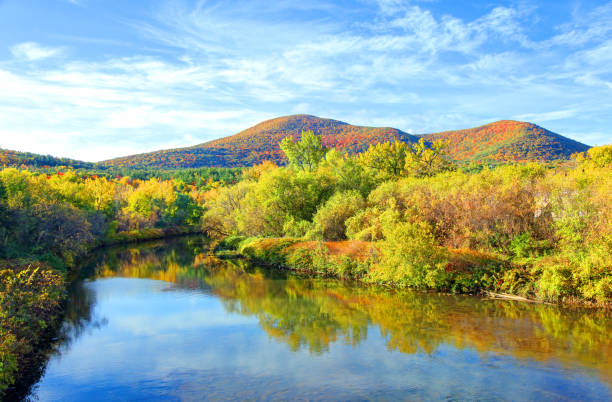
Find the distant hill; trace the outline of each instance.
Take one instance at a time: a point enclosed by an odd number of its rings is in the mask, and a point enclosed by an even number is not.
[[[454,160],[465,161],[475,160],[486,161],[547,161],[568,159],[572,153],[585,151],[590,147],[530,123],[505,120],[475,128],[420,135],[412,135],[397,129],[388,127],[384,128],[356,126],[335,120],[306,115],[292,115],[265,121],[234,135],[186,148],[172,149],[123,157],[103,162],[106,166],[130,167],[180,168],[209,166],[226,167],[250,166],[265,160],[271,160],[278,164],[284,163],[284,158],[278,144],[286,135],[298,139],[302,131],[311,130],[322,137],[323,145],[345,150],[352,154],[366,150],[371,144],[397,140],[412,143],[423,137],[427,140],[442,139],[450,141],[449,154]]]
[[[40,168],[45,167],[68,166],[66,167],[92,169],[96,164],[88,162],[80,161],[67,158],[59,158],[48,155],[43,155],[31,153],[8,150],[0,148],[0,167],[11,167],[26,166]]]
[[[586,145],[552,132],[534,124],[519,121],[503,120],[474,128],[422,135],[428,140],[441,139],[450,141],[448,152],[455,160],[528,161],[547,161],[569,159],[574,152],[583,152],[590,148]]]

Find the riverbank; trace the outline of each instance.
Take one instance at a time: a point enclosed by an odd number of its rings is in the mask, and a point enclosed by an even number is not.
[[[0,299],[1,303],[0,316],[0,396],[10,387],[20,389],[39,376],[41,363],[46,357],[45,352],[56,333],[61,322],[62,306],[66,298],[66,284],[63,275],[45,263],[28,260],[0,260]]]
[[[234,236],[222,240],[215,249],[218,255],[241,256],[262,265],[301,272],[346,279],[356,280],[366,284],[375,284],[401,288],[406,287],[445,292],[486,295],[490,297],[574,306],[611,309],[610,303],[600,303],[575,297],[552,300],[539,295],[535,290],[538,272],[533,266],[516,264],[502,256],[465,249],[451,249],[439,247],[434,250],[420,250],[424,255],[418,255],[418,250],[411,256],[411,261],[394,261],[402,265],[394,273],[383,272],[393,255],[383,254],[375,242],[349,240],[345,241],[308,241],[290,238],[249,238]],[[417,275],[426,279],[420,281],[421,286],[413,286],[411,278]],[[429,263],[423,259],[434,256],[433,262]]]
[[[44,367],[43,362],[57,333],[63,314],[63,306],[67,300],[66,290],[70,284],[71,270],[62,265],[54,267],[48,263],[31,258],[23,258],[0,261],[0,396],[7,392],[18,399],[26,392],[30,384],[40,376],[40,370]],[[158,228],[136,231],[120,232],[90,245],[84,255],[101,248],[124,244],[130,244],[197,234],[202,232],[189,227],[176,227],[172,228]]]
[[[135,243],[147,241],[192,235],[203,234],[203,230],[189,226],[179,226],[181,227],[157,228],[150,228],[142,230],[123,231],[109,236],[105,239],[97,244],[94,248],[101,248],[116,245]]]

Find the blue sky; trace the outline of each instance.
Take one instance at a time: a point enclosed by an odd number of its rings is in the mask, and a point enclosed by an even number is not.
[[[276,0],[225,1],[0,0],[0,147],[94,161],[134,153],[195,144],[235,133],[265,119],[296,113],[306,113],[362,125],[391,126],[413,133],[421,133],[471,127],[501,119],[526,120],[591,145],[612,143],[612,1],[410,1],[396,0],[318,1]]]

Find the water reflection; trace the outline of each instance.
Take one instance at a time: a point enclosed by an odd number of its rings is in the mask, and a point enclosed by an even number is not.
[[[81,273],[85,280],[75,282],[65,324],[63,351],[67,351],[83,334],[103,327],[114,318],[96,314],[96,294],[106,295],[102,288],[93,288],[89,285],[105,278],[141,278],[168,282],[173,285],[155,285],[158,291],[173,291],[179,289],[192,289],[220,300],[227,314],[253,319],[268,336],[293,351],[307,351],[314,356],[326,356],[335,345],[344,345],[355,349],[368,343],[368,336],[384,340],[387,351],[410,355],[437,356],[463,350],[474,352],[493,367],[498,357],[506,357],[529,364],[540,362],[551,367],[564,367],[563,375],[571,376],[573,370],[595,376],[609,388],[612,381],[612,321],[608,313],[603,311],[570,311],[549,306],[494,300],[483,300],[473,297],[396,291],[382,288],[360,286],[335,280],[307,278],[251,265],[244,261],[222,261],[207,255],[201,239],[183,239],[170,242],[107,250],[92,258]],[[212,318],[190,313],[186,304],[184,310],[171,315],[167,327],[179,326],[187,332],[190,328],[189,320],[194,320],[193,325]],[[146,332],[147,322],[138,323],[137,315],[131,325]],[[161,336],[158,327],[155,336]]]

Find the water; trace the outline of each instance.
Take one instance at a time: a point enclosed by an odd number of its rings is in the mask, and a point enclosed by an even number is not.
[[[396,291],[352,285],[335,280],[308,278],[251,266],[243,261],[219,261],[205,255],[199,239],[184,239],[106,251],[92,257],[73,287],[61,339],[31,397],[42,401],[254,399],[397,400],[483,399],[487,400],[611,400],[612,373],[612,320],[602,312],[569,311],[549,306],[486,300],[474,297]]]

